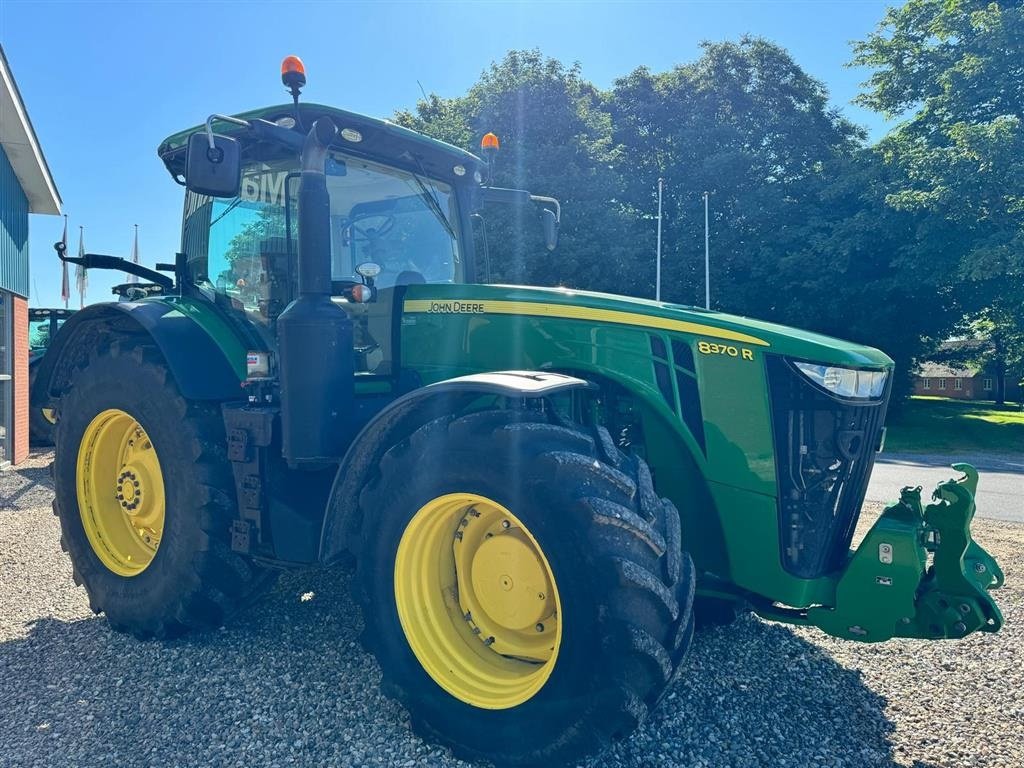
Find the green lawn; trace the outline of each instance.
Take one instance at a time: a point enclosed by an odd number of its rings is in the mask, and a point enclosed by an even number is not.
[[[912,397],[898,414],[894,413],[889,416],[885,450],[889,452],[942,452],[950,450],[989,451],[1003,453],[1024,453],[1024,411],[1019,410],[1017,404],[999,406],[992,402],[980,401],[964,401],[934,397]]]

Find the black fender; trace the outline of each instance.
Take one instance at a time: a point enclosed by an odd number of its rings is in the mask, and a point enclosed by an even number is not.
[[[395,442],[431,420],[462,409],[482,395],[494,395],[518,399],[544,398],[573,389],[595,390],[597,386],[586,380],[562,374],[539,371],[500,371],[463,376],[435,383],[415,390],[397,399],[381,411],[363,428],[349,447],[339,467],[329,496],[321,536],[319,561],[328,566],[343,559],[357,531],[358,520],[355,514],[359,495],[383,455]]]
[[[173,304],[157,301],[97,303],[80,310],[67,319],[52,341],[39,366],[34,389],[43,407],[53,407],[53,403],[71,383],[76,369],[88,361],[91,354],[115,340],[126,338],[153,342],[162,355],[183,397],[193,400],[218,400],[235,399],[241,396],[240,380],[230,362],[212,337],[194,320],[176,309]]]

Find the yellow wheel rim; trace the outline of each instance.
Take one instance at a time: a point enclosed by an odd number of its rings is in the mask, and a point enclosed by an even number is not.
[[[152,563],[159,546],[165,523],[165,493],[162,473],[157,453],[148,435],[135,418],[122,410],[110,409],[99,413],[87,426],[79,447],[77,462],[77,491],[79,508],[85,534],[94,552],[109,570],[126,577],[138,575]]]
[[[549,679],[556,662],[561,641],[561,604],[552,570],[538,542],[524,524],[505,507],[480,495],[462,493],[440,496],[423,506],[407,525],[399,544],[395,566],[395,594],[398,613],[405,636],[420,664],[439,686],[461,701],[485,709],[504,709],[521,705],[537,693]]]

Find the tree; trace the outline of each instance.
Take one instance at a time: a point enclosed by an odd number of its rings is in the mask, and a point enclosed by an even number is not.
[[[1006,0],[910,0],[900,7],[888,10],[877,31],[855,46],[854,64],[875,68],[859,101],[889,117],[909,117],[880,143],[885,159],[905,171],[904,181],[888,197],[894,207],[921,210],[957,223],[959,235],[950,246],[959,250],[956,277],[976,284],[971,287],[979,312],[999,300],[1024,302],[1024,5]]]
[[[503,143],[495,164],[493,185],[528,189],[558,198],[564,207],[559,249],[550,255],[543,246],[539,219],[535,209],[506,209],[489,205],[485,211],[494,279],[633,293],[632,268],[636,254],[632,234],[633,222],[619,202],[621,187],[611,140],[611,125],[598,90],[583,79],[579,65],[568,67],[535,51],[510,51],[501,62],[492,64],[465,96],[446,100],[433,94],[418,104],[414,113],[399,113],[395,119],[400,123],[475,152],[484,133],[494,131]]]
[[[703,190],[710,192],[713,307],[771,317],[784,317],[788,286],[778,280],[781,262],[806,247],[807,223],[820,218],[822,190],[829,180],[825,169],[835,158],[848,156],[858,147],[861,131],[828,107],[825,87],[805,73],[782,48],[763,39],[745,37],[738,42],[705,43],[700,60],[657,75],[642,68],[617,81],[608,99],[623,175],[628,181],[627,199],[638,218],[654,210],[652,198],[658,176],[667,179],[665,295],[693,304],[703,295]]]

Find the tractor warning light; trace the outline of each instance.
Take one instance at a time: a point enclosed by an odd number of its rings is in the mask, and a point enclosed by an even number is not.
[[[482,150],[490,150],[494,151],[500,149],[500,143],[497,135],[492,132],[488,132],[482,137],[480,146]]]
[[[291,54],[282,60],[281,71],[282,77],[288,74],[296,73],[305,79],[305,68],[300,58]]]
[[[306,84],[306,74],[304,65],[300,58],[293,55],[284,58],[281,65],[281,76],[283,84],[294,92],[296,92]]]

